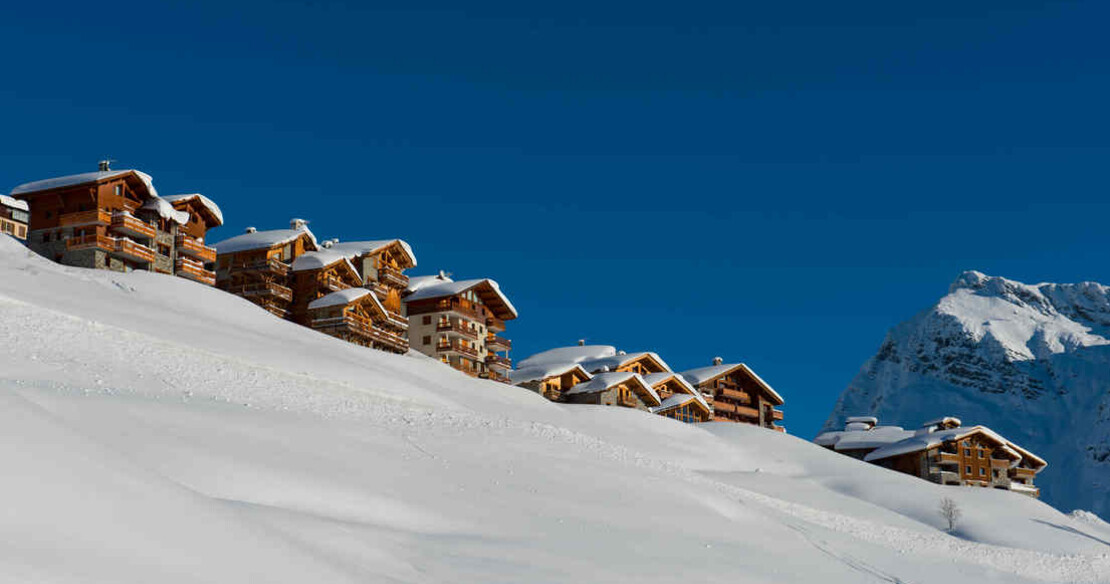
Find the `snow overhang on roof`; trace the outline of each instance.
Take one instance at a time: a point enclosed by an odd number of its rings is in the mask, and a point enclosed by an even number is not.
[[[1018,464],[1023,457],[1013,446],[1011,442],[995,432],[984,426],[973,426],[965,428],[954,428],[926,433],[914,433],[909,437],[881,447],[868,454],[863,460],[870,462],[910,453],[924,451],[948,442],[958,441],[975,434],[981,434],[1000,445],[1001,449],[1016,458],[1014,464]],[[874,431],[859,434],[867,435]],[[839,442],[836,449],[841,449]]]
[[[678,393],[670,396],[662,401],[659,406],[650,408],[650,411],[655,414],[661,413],[681,407],[692,402],[700,404],[706,412],[710,411],[708,405],[703,401],[699,401],[698,397],[694,395]]]
[[[445,278],[437,282],[424,285],[425,279],[419,281],[421,285],[414,289],[410,281],[409,290],[415,290],[404,299],[407,302],[456,296],[472,289],[481,299],[483,304],[492,310],[497,318],[504,320],[514,319],[519,315],[510,301],[501,291],[497,282],[491,279],[479,279],[459,281],[455,281]]]
[[[598,371],[603,369],[614,370],[644,358],[652,360],[661,368],[665,371],[671,371],[669,365],[659,357],[659,355],[653,352],[635,352],[633,353],[621,353],[596,359],[586,360],[581,362],[583,367],[591,371]]]
[[[615,347],[606,345],[579,345],[575,346],[560,347],[537,353],[517,362],[519,368],[533,367],[545,364],[551,364],[558,365],[576,363],[616,355],[617,351]]]
[[[209,213],[215,221],[214,225],[217,226],[223,225],[224,219],[221,209],[209,198],[199,193],[193,193],[191,194],[182,194],[166,196],[162,198],[173,205],[194,201]]]
[[[566,394],[577,394],[602,392],[625,383],[631,383],[637,386],[646,394],[652,398],[653,403],[647,405],[652,406],[657,406],[661,404],[661,400],[656,392],[643,379],[639,374],[623,372],[608,372],[595,374],[589,381],[578,384],[562,393]]]
[[[759,385],[780,405],[784,404],[784,399],[771,386],[744,363],[725,364],[699,368],[686,371],[681,374],[692,384],[698,386],[738,370],[742,371],[754,380]]]
[[[188,212],[176,210],[171,204],[164,199],[156,196],[144,202],[140,209],[158,213],[163,219],[173,221],[180,225],[184,225],[188,223],[190,217]]]
[[[700,391],[679,374],[672,372],[662,372],[660,373],[653,373],[642,376],[647,384],[656,390],[671,381],[676,382],[683,391],[682,395],[689,395],[698,402],[708,411],[710,407],[702,395]]]
[[[358,287],[360,288],[351,288],[333,292],[313,301],[308,304],[308,309],[312,310],[337,306],[345,306],[360,299],[370,293],[369,289]]]
[[[0,193],[0,204],[11,208],[28,212],[30,211],[29,204],[27,201],[19,200]]]
[[[513,384],[518,384],[527,383],[533,381],[541,381],[564,375],[571,372],[576,371],[586,380],[590,380],[593,377],[584,369],[580,365],[572,363],[565,363],[563,364],[547,364],[515,369],[509,372],[509,376]]]
[[[11,192],[11,196],[17,196],[75,186],[85,184],[98,183],[103,181],[122,177],[132,174],[143,184],[151,196],[157,197],[158,193],[154,187],[152,177],[140,171],[132,169],[125,170],[90,172],[47,179],[25,183],[14,188]]]
[[[289,243],[305,235],[309,238],[313,250],[317,248],[316,238],[306,226],[299,229],[284,229],[264,231],[257,231],[236,236],[215,244],[211,244],[219,254],[235,253],[259,249],[268,249]]]
[[[357,270],[345,254],[334,252],[329,249],[324,249],[316,251],[307,252],[296,258],[293,262],[291,267],[292,271],[307,271],[323,269],[341,262],[346,263],[350,270],[357,275]]]
[[[342,253],[352,258],[375,253],[385,248],[392,246],[397,248],[408,262],[407,268],[416,267],[417,263],[416,257],[410,245],[402,239],[388,239],[383,240],[344,242],[337,242],[330,245],[327,249],[338,253]]]

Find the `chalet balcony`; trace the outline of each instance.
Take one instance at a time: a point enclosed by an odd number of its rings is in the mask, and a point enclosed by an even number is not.
[[[284,277],[290,273],[291,269],[289,265],[274,258],[248,262],[240,262],[228,264],[228,272],[257,273],[266,274],[275,276]]]
[[[955,453],[943,452],[939,452],[931,458],[933,462],[942,465],[959,465],[960,461],[959,455]]]
[[[782,421],[784,418],[784,414],[781,410],[775,409],[771,409],[771,416],[772,420],[777,421]]]
[[[770,428],[775,431],[785,433],[786,431],[785,427],[776,425],[774,425]]]
[[[216,260],[217,252],[214,248],[206,246],[201,240],[193,238],[184,234],[178,234],[175,240],[176,249],[179,254],[190,256],[202,262],[213,262]]]
[[[487,355],[486,362],[488,366],[506,369],[511,369],[512,363],[509,358],[493,354]]]
[[[720,396],[727,398],[740,404],[751,404],[751,398],[747,393],[734,389],[722,387],[719,387]]]
[[[337,277],[329,275],[323,275],[318,280],[321,285],[333,292],[339,291],[351,288],[351,287],[348,283]]]
[[[110,229],[114,232],[133,237],[144,239],[152,239],[156,236],[157,232],[156,228],[146,223],[127,212],[118,211],[112,214],[111,219]]]
[[[487,335],[486,340],[486,346],[491,351],[507,351],[511,350],[512,344],[510,340],[496,335]]]
[[[291,289],[285,286],[272,282],[262,282],[235,286],[231,286],[226,289],[227,292],[244,297],[269,297],[281,300],[287,302],[291,302],[293,298],[293,294]]]
[[[438,353],[455,352],[470,357],[476,360],[479,358],[479,353],[477,349],[472,346],[464,345],[460,342],[456,340],[445,343],[438,343],[436,349]]]
[[[451,334],[456,334],[476,341],[479,338],[477,330],[471,328],[459,322],[445,321],[447,322],[441,321],[437,323],[436,331]]]
[[[1012,468],[1009,473],[1012,478],[1025,479],[1033,480],[1036,476],[1036,472],[1031,469],[1023,468]]]
[[[370,345],[382,346],[394,351],[402,353],[408,350],[409,346],[407,339],[403,336],[376,326],[374,322],[364,317],[349,313],[344,316],[318,319],[313,319],[311,325],[313,329],[335,336],[344,337],[355,337]]]
[[[113,255],[131,261],[148,264],[154,262],[156,256],[154,250],[146,246],[127,239],[116,239],[115,243]]]
[[[409,283],[409,277],[405,275],[399,270],[390,266],[386,266],[378,269],[378,277],[379,281],[389,286],[404,289],[408,287]]]
[[[479,377],[493,381],[511,384],[511,379],[506,375],[496,370],[491,369],[479,375]],[[556,397],[553,401],[557,401]]]
[[[475,321],[481,318],[479,311],[473,304],[455,299],[450,300],[443,300],[437,303],[436,307],[438,311],[452,311],[469,317]]]
[[[216,277],[214,272],[205,269],[201,262],[184,257],[178,257],[175,263],[175,269],[176,275],[190,279],[210,286],[215,284]]]
[[[59,216],[59,225],[63,227],[70,227],[88,225],[107,225],[111,223],[112,219],[112,215],[107,211],[100,209],[93,209],[95,210],[63,214]]]
[[[67,238],[66,243],[67,251],[73,251],[85,249],[99,249],[110,252],[115,250],[115,239],[103,235],[89,234],[91,235],[76,236]]]

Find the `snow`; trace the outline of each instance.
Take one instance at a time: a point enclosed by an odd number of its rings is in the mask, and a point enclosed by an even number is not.
[[[224,221],[224,217],[221,209],[209,198],[199,193],[194,193],[190,194],[180,194],[161,197],[171,204],[180,201],[186,201],[194,199],[211,212],[217,219],[217,225],[223,225]]]
[[[390,239],[388,240],[341,242],[333,243],[328,249],[334,252],[344,254],[351,258],[374,253],[388,246],[396,244],[406,255],[413,268],[417,265],[416,257],[410,245],[402,239]]]
[[[876,461],[908,453],[921,451],[938,446],[947,442],[957,441],[976,433],[982,433],[1003,444],[1002,449],[1019,458],[1020,454],[1009,447],[1009,441],[982,425],[963,428],[955,428],[924,433],[914,432],[912,436],[879,448],[865,456],[865,461]]]
[[[448,297],[458,295],[474,288],[489,288],[504,305],[509,315],[505,318],[516,318],[518,314],[517,310],[501,290],[497,282],[491,279],[477,279],[458,281],[444,279],[434,282],[426,277],[421,277],[414,286],[410,278],[410,286],[406,289],[412,293],[404,298],[408,302],[419,300]]]
[[[660,405],[651,408],[652,413],[658,413],[663,412],[680,407],[692,401],[697,401],[697,396],[690,394],[674,394],[661,401]]]
[[[522,369],[543,365],[556,365],[577,364],[588,361],[616,355],[617,351],[615,347],[606,345],[580,345],[578,346],[562,347],[548,350],[530,356],[517,362],[517,366]]]
[[[673,379],[686,389],[691,398],[697,401],[707,409],[711,409],[701,393],[701,392],[680,375],[672,372],[649,373],[642,376],[647,384],[654,388],[661,384]]]
[[[144,202],[140,209],[156,212],[164,219],[176,222],[180,225],[187,224],[190,218],[189,212],[175,210],[171,204],[160,197],[154,196]]]
[[[631,382],[641,387],[646,393],[652,397],[652,402],[646,405],[655,406],[660,404],[661,400],[653,388],[645,382],[639,374],[628,372],[606,372],[594,374],[590,380],[575,385],[569,389],[563,391],[563,395],[585,394],[602,392],[622,384]]]
[[[370,293],[370,290],[363,288],[350,288],[330,293],[309,303],[307,308],[310,310],[335,306],[345,306],[357,300]]]
[[[1065,515],[1030,497],[994,489],[948,488],[858,461],[781,433],[743,424],[687,424],[627,408],[554,404],[523,388],[470,378],[421,355],[400,356],[362,348],[281,320],[240,298],[183,279],[146,272],[122,274],[56,266],[8,238],[0,238],[0,459],[4,470],[0,493],[0,582],[195,584],[217,582],[303,583],[748,582],[1079,583],[1110,583],[1110,527],[1079,515]],[[936,508],[942,497],[951,497],[965,512],[954,534],[947,534]]]
[[[13,196],[65,187],[97,182],[104,180],[112,179],[133,173],[142,180],[151,195],[157,197],[158,193],[154,187],[152,177],[138,170],[128,169],[127,170],[91,172],[48,179],[25,183],[14,188],[11,192]]]
[[[6,195],[0,194],[0,205],[19,210],[25,211],[29,211],[29,205],[27,201],[15,199]]]
[[[671,370],[669,366],[662,359],[659,355],[653,352],[635,352],[633,353],[618,353],[614,355],[593,359],[585,360],[580,363],[589,371],[596,371],[605,369],[610,370],[614,370],[649,355],[654,360],[667,371]]]
[[[338,262],[346,262],[350,269],[356,273],[358,272],[346,254],[340,253],[328,248],[325,248],[317,251],[307,252],[297,257],[293,262],[291,267],[292,271],[308,271],[322,269],[332,265]]]
[[[267,249],[286,244],[295,240],[304,234],[308,234],[314,246],[316,246],[316,238],[306,226],[299,229],[283,229],[263,231],[242,234],[211,245],[216,248],[219,254],[235,253],[245,251],[259,249]]]
[[[736,364],[723,364],[689,370],[681,373],[692,385],[699,385],[709,381],[738,369],[742,370],[754,379],[780,404],[784,403],[783,398],[771,386],[744,363],[738,363]]]
[[[524,368],[520,368],[518,363],[518,368],[509,372],[509,376],[514,384],[520,384],[532,381],[542,380],[557,376],[560,376],[577,369],[582,376],[587,379],[591,378],[590,374],[578,364],[557,363],[547,364],[531,365]]]

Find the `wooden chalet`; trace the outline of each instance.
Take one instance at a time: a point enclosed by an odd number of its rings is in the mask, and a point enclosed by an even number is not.
[[[247,299],[282,318],[288,317],[294,300],[292,285],[292,263],[298,257],[318,249],[317,241],[304,220],[293,219],[289,229],[259,231],[252,227],[247,228],[246,233],[214,244],[217,251],[216,272],[216,286],[220,289]]]
[[[313,329],[359,345],[400,353],[407,351],[408,343],[405,334],[407,323],[388,311],[374,292],[368,288],[353,287],[327,294],[307,304],[305,324]]]
[[[515,319],[518,312],[494,280],[486,279],[455,281],[441,271],[438,275],[412,278],[403,300],[409,323],[409,341],[413,348],[469,375],[508,383],[512,363],[508,355],[512,341],[500,335],[505,329],[505,321]]]
[[[662,401],[658,395],[640,374],[629,372],[604,372],[593,375],[590,380],[577,384],[562,392],[563,401],[569,403],[627,407],[649,412],[662,405]]]
[[[783,412],[778,407],[784,404],[783,398],[768,384],[743,363],[735,364],[724,364],[720,358],[715,358],[712,366],[685,371],[681,375],[705,396],[713,408],[712,421],[748,423],[779,431],[786,431],[783,427],[775,423],[783,420]]]
[[[22,240],[26,240],[30,218],[29,205],[27,201],[17,199],[4,195],[0,195],[0,232]]]
[[[519,362],[519,368],[511,373],[513,383],[541,394],[553,401],[632,407],[689,423],[710,421],[712,408],[698,390],[680,375],[673,372],[658,354],[651,352],[626,353],[610,346],[588,346],[581,340],[577,346],[552,349],[529,357]]]
[[[712,411],[708,403],[697,389],[678,374],[667,371],[643,375],[644,380],[656,393],[661,401],[660,405],[652,409],[653,413],[688,423],[697,423],[709,421],[712,415]]]
[[[175,274],[211,285],[215,284],[215,274],[213,270],[217,254],[216,249],[206,244],[206,239],[210,230],[223,225],[223,213],[216,204],[208,198],[198,193],[175,195],[163,197],[176,211],[188,213],[189,221],[178,228],[175,238],[175,247],[177,251],[177,257],[175,261]]]
[[[159,196],[150,176],[137,170],[111,170],[107,162],[100,162],[99,171],[38,181],[21,185],[12,191],[12,197],[27,202],[32,210],[27,237],[29,247],[41,255],[67,265],[120,271],[145,270],[178,275],[211,285],[216,277],[203,260],[179,242],[178,238],[191,225],[199,224],[202,216],[213,213],[219,214],[219,209],[207,198],[206,209],[194,211],[177,208],[166,199]],[[210,260],[215,258],[209,247],[202,255]]]
[[[896,426],[878,426],[876,417],[854,417],[848,419],[845,430],[821,433],[814,441],[821,446],[890,469],[944,485],[976,486],[1016,491],[1037,498],[1041,492],[1034,484],[1035,475],[1047,466],[1047,462],[984,426],[962,427],[960,419],[948,417],[930,421],[917,430],[908,431]]]

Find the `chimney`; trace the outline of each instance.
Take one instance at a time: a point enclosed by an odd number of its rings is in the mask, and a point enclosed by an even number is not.
[[[626,351],[623,350],[619,350],[616,354],[622,356],[627,355]]]
[[[722,364],[723,364],[723,358],[718,356],[714,357],[712,361],[714,366],[718,366]]]
[[[110,167],[111,160],[102,160],[98,162],[98,171],[103,172],[107,172],[111,170]]]
[[[585,346],[585,339],[579,339],[577,343],[579,347],[580,346]]]
[[[438,279],[444,280],[448,279],[448,274],[447,272],[443,270],[439,270],[438,275]]]
[[[246,228],[245,232],[248,234],[252,234],[257,232],[257,231],[256,227],[251,226]]]
[[[322,246],[327,249],[329,249],[333,246],[334,242],[331,240],[326,240],[322,242]]]
[[[290,229],[297,230],[303,230],[308,223],[305,219],[295,218],[290,220]]]

